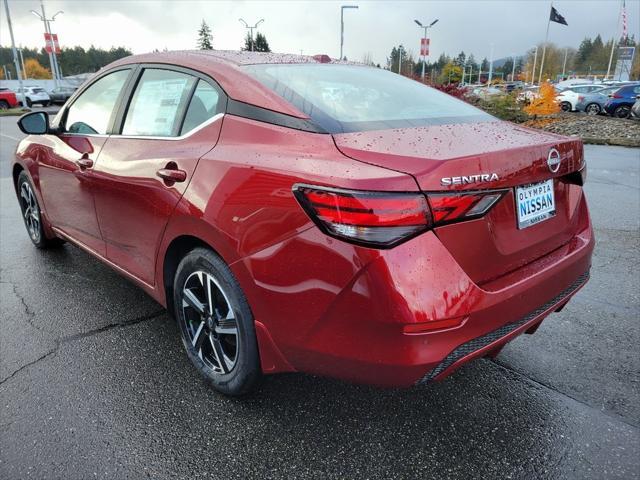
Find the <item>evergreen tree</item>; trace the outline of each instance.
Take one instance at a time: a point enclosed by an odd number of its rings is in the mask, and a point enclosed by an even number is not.
[[[212,43],[212,35],[211,30],[207,23],[203,19],[200,27],[198,31],[197,48],[200,50],[213,50]]]
[[[244,45],[241,49],[245,51],[268,52],[271,52],[266,36],[259,32],[257,32],[256,37],[253,41],[253,50],[252,47],[252,40],[249,33],[248,31],[246,37],[245,35]]]
[[[256,34],[255,45],[255,51],[262,52],[271,52],[268,42],[265,35],[259,32]]]

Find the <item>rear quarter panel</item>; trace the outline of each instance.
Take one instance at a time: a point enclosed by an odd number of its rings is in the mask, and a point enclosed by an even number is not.
[[[201,158],[188,188],[169,222],[159,250],[156,285],[164,285],[162,262],[168,247],[175,238],[184,235],[195,236],[210,245],[236,273],[245,292],[249,296],[253,277],[240,260],[270,247],[315,226],[298,204],[292,192],[292,186],[298,182],[355,189],[375,190],[417,191],[418,187],[414,179],[408,175],[369,165],[345,157],[337,150],[330,135],[303,132],[233,116],[227,114],[224,119],[220,139],[216,147]],[[288,268],[285,260],[282,268]]]

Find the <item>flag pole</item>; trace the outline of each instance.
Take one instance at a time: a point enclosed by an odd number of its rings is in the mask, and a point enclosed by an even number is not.
[[[618,35],[618,31],[622,14],[622,10],[624,5],[624,0],[622,0],[616,27],[611,50],[610,55],[607,71],[605,78],[605,80],[607,80],[609,76],[611,68],[612,62],[613,57],[616,44],[616,39]]]
[[[545,38],[545,41],[543,45],[543,50],[540,64],[540,68],[539,79],[538,84],[541,85],[541,81],[543,72],[543,67],[545,58],[546,50],[548,39],[549,29],[551,21],[551,13],[549,13],[548,21],[547,26]],[[551,8],[549,12],[550,12],[553,7],[552,1],[550,6]]]

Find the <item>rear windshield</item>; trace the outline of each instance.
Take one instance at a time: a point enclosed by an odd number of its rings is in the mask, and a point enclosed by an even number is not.
[[[382,69],[350,65],[282,64],[245,65],[247,73],[305,113],[316,123],[330,133],[350,132],[484,121],[494,121],[493,117],[462,101],[418,82]]]

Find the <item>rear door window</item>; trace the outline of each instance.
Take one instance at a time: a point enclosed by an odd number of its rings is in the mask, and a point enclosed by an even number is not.
[[[181,135],[188,133],[204,123],[217,114],[224,111],[224,97],[221,91],[204,80],[200,79],[195,90],[187,111],[181,130]]]
[[[171,137],[179,134],[182,119],[193,88],[197,81],[196,77],[180,72],[161,69],[145,69],[137,85],[129,106],[122,131],[122,135]]]

